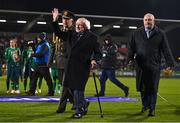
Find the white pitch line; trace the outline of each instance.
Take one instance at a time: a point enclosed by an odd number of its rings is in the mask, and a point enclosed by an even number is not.
[[[158,96],[165,101],[168,102],[168,100],[167,100],[158,93],[157,94]]]

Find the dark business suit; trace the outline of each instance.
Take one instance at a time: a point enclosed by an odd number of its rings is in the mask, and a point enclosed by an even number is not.
[[[133,34],[129,43],[128,61],[133,60],[135,59],[136,63],[136,80],[137,90],[141,92],[141,94],[142,104],[144,108],[148,108],[153,111],[155,109],[157,97],[158,88],[160,77],[160,72],[161,58],[162,58],[161,54],[163,54],[167,63],[167,65],[171,67],[174,65],[174,61],[169,47],[167,38],[165,34],[162,30],[155,26],[152,30],[150,34],[150,37],[148,38],[146,33],[144,27],[142,27],[136,30]]]

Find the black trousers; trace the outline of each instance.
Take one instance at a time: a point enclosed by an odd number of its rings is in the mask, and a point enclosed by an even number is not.
[[[66,107],[67,102],[69,99],[69,102],[73,104],[74,103],[73,98],[73,94],[71,89],[66,87],[62,86],[62,92],[60,98],[59,104],[58,108],[61,109],[65,109]]]
[[[61,85],[64,77],[64,69],[58,69],[58,80],[60,81]]]
[[[87,104],[87,100],[86,102],[84,95],[84,91],[75,90],[73,91],[74,97],[74,103],[75,113],[79,113],[77,114],[82,113],[86,110],[85,109]]]
[[[58,69],[58,78],[59,80],[62,84],[62,92],[60,98],[59,104],[58,108],[61,109],[65,109],[66,107],[67,102],[69,99],[69,102],[73,104],[74,103],[73,98],[73,93],[71,89],[67,87],[65,87],[63,83],[64,75],[64,69]]]
[[[155,108],[157,100],[157,92],[151,93],[147,93],[144,91],[139,92],[141,93],[141,98],[143,107],[145,108],[149,108],[151,110],[155,110]]]
[[[50,94],[54,93],[52,80],[51,77],[49,70],[49,68],[45,66],[38,66],[33,73],[32,77],[33,76],[31,83],[30,90],[30,92],[34,94],[36,89],[37,83],[37,81],[40,76],[44,77],[44,79],[45,79],[48,86],[48,94]]]

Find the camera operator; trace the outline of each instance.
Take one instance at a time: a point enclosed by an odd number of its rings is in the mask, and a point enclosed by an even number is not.
[[[43,76],[47,83],[48,87],[48,91],[47,96],[53,96],[54,94],[52,80],[50,75],[49,68],[47,66],[48,59],[50,54],[50,47],[48,41],[46,39],[46,34],[47,33],[43,32],[37,37],[37,45],[35,49],[35,53],[31,55],[32,58],[33,56],[35,60],[35,64],[37,64],[37,66],[34,71],[33,73],[33,77],[28,95],[33,96],[35,95],[36,85],[37,87],[37,81],[40,76]]]
[[[109,34],[107,35],[106,35],[104,40],[104,44],[101,49],[102,55],[101,63],[102,73],[100,77],[100,83],[101,89],[99,93],[94,96],[104,96],[105,94],[105,83],[108,78],[109,78],[111,82],[112,82],[117,86],[123,90],[125,94],[125,97],[127,97],[129,92],[129,88],[122,83],[117,79],[115,75],[115,71],[117,67],[116,65],[117,59],[116,60],[118,49],[117,45],[114,42],[113,44],[112,38],[110,34]]]

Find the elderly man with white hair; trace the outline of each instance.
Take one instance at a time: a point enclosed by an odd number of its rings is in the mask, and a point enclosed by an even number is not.
[[[62,32],[58,27],[58,23],[56,20],[57,16],[58,18],[59,13],[58,9],[54,9],[52,12],[53,18],[53,24],[52,24],[55,34],[60,37],[65,41],[67,41],[68,55],[67,66],[66,64],[65,69],[64,86],[69,88],[73,90],[74,98],[74,102],[75,112],[72,117],[75,118],[80,118],[87,113],[87,109],[89,104],[84,98],[84,93],[86,84],[88,80],[90,71],[90,68],[92,68],[96,65],[96,61],[100,59],[101,55],[99,48],[99,44],[97,41],[97,36],[90,31],[90,22],[85,18],[78,18],[75,25],[75,30],[70,30],[66,32]]]

